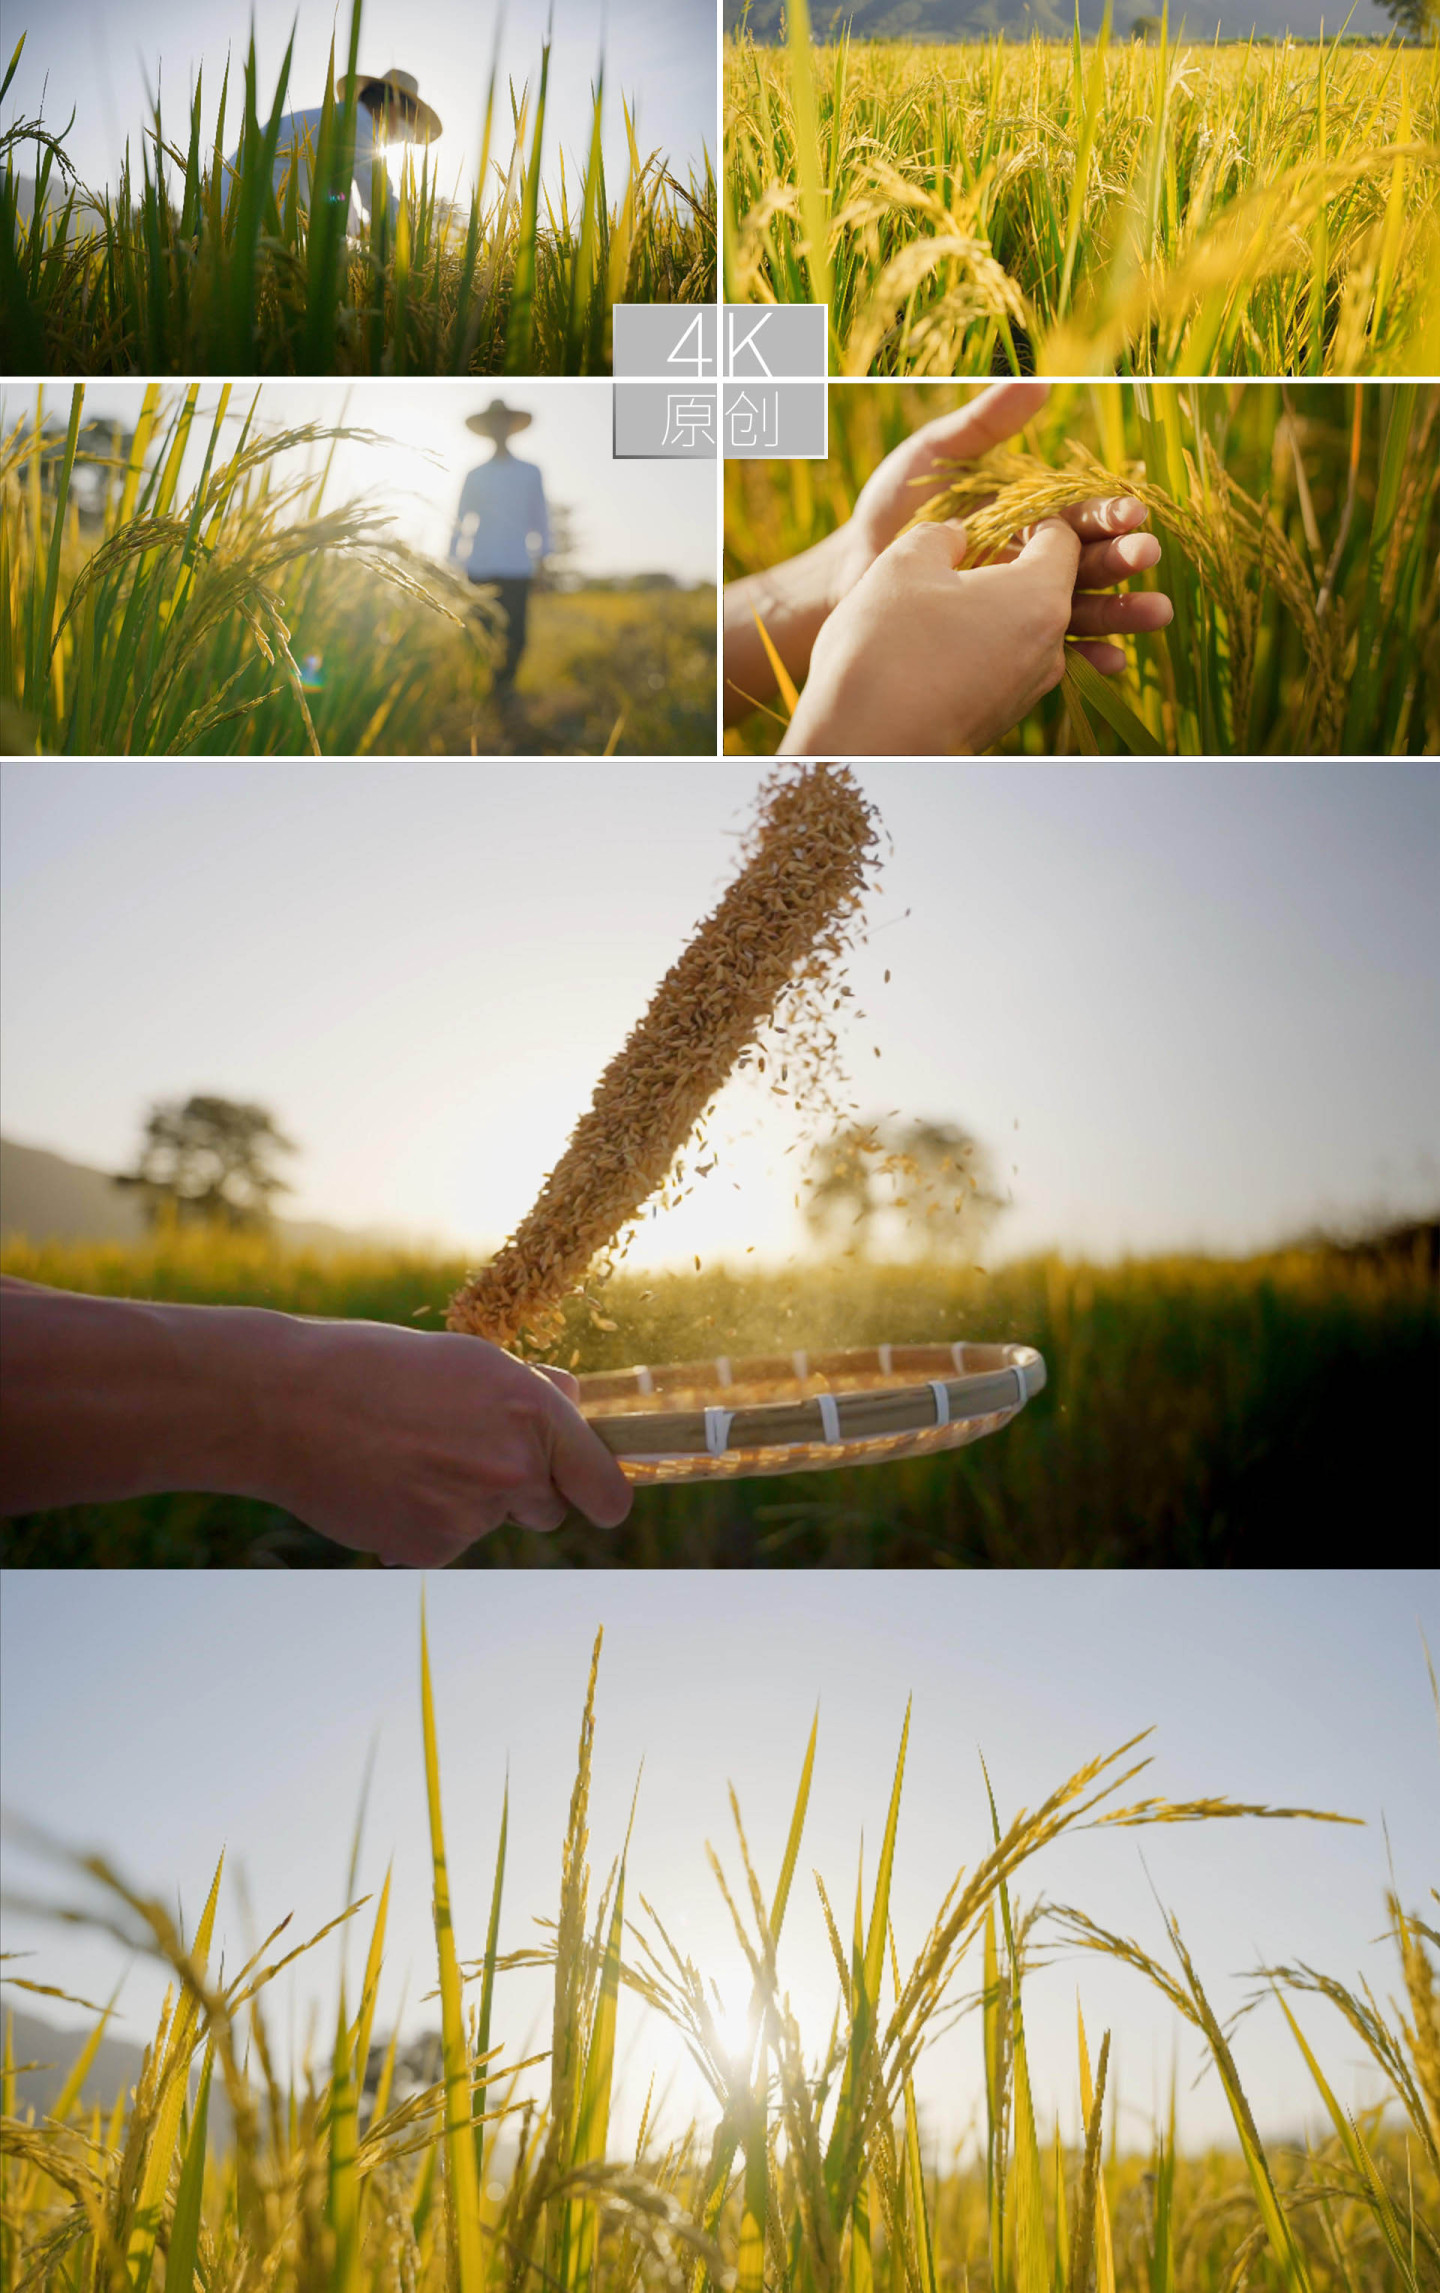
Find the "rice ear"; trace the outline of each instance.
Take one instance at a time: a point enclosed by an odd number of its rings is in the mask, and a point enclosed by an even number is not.
[[[1002,447],[972,461],[951,464],[949,483],[918,510],[912,524],[962,517],[966,521],[967,563],[992,562],[1025,528],[1092,498],[1131,496],[1142,501],[1157,526],[1172,538],[1199,575],[1204,596],[1225,623],[1229,676],[1228,716],[1232,745],[1245,746],[1258,622],[1266,588],[1274,589],[1304,643],[1309,673],[1304,725],[1296,746],[1323,751],[1338,746],[1346,699],[1342,676],[1344,620],[1325,623],[1315,573],[1305,564],[1269,507],[1245,493],[1224,467],[1211,441],[1203,439],[1199,460],[1183,455],[1183,493],[1157,482],[1142,461],[1118,472],[1107,467],[1075,440],[1067,446],[1068,467],[1055,468],[1035,455]]]

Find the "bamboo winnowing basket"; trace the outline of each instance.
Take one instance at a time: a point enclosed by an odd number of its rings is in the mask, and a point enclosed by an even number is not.
[[[581,1411],[631,1479],[639,1483],[767,1475],[893,1461],[962,1446],[1006,1425],[1047,1382],[1044,1358],[1029,1346],[959,1342],[771,1355],[594,1373],[579,1378]]]

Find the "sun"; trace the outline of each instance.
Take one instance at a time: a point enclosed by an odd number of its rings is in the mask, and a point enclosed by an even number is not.
[[[758,2024],[752,2013],[752,1990],[748,1983],[735,1976],[723,1984],[710,1981],[708,2003],[718,2043],[728,2062],[747,2072],[753,2059]]]

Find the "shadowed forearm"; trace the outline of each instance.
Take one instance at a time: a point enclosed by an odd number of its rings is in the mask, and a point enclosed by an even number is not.
[[[276,1431],[299,1370],[296,1321],[261,1309],[188,1306],[81,1296],[6,1279],[0,1283],[0,1352],[3,1356],[4,1424],[0,1455],[0,1514],[60,1505],[116,1500],[180,1489],[265,1496],[273,1484]]]
[[[818,632],[845,589],[839,565],[843,528],[794,558],[726,585],[724,592],[724,723],[736,723],[776,693],[776,680],[756,623],[758,617],[795,685],[802,685],[808,673],[811,651]]]
[[[281,1506],[341,1545],[411,1566],[444,1565],[505,1520],[543,1533],[559,1526],[572,1506],[597,1525],[618,1525],[630,1510],[630,1484],[575,1405],[579,1387],[567,1372],[529,1366],[477,1337],[236,1307],[183,1306],[81,1296],[7,1280],[0,1282],[5,1417],[0,1456],[0,1513],[189,1490],[258,1498]]]

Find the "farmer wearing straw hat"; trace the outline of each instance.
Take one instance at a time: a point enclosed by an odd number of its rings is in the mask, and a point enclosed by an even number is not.
[[[414,75],[394,67],[380,76],[357,74],[336,79],[336,108],[341,110],[353,86],[356,101],[354,145],[349,167],[342,172],[349,178],[347,230],[353,235],[369,212],[373,164],[390,144],[437,141],[443,130],[439,114],[421,100]],[[288,114],[283,121],[273,169],[273,182],[277,200],[282,198],[287,176],[298,167],[298,204],[309,211],[311,170],[319,145],[323,108]],[[238,162],[238,153],[227,160],[226,201]],[[398,205],[392,190],[389,197],[391,223],[397,219]]]
[[[495,682],[502,697],[509,696],[525,643],[529,592],[534,576],[552,543],[540,469],[510,453],[508,441],[513,434],[529,426],[532,416],[495,399],[482,411],[467,417],[467,428],[494,441],[492,458],[468,472],[462,487],[450,555],[463,564],[472,583],[493,586],[506,618],[506,651]]]

